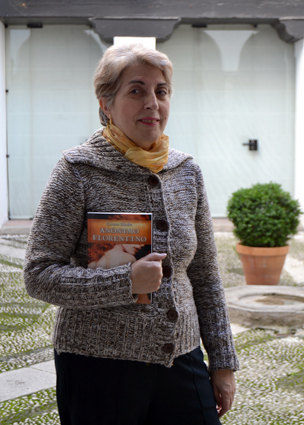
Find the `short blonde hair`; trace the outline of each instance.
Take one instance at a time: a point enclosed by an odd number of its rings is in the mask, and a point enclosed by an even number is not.
[[[173,69],[172,64],[167,55],[155,50],[147,48],[140,44],[130,44],[128,45],[112,46],[108,48],[99,62],[94,74],[94,86],[97,99],[103,97],[107,99],[107,108],[111,105],[120,86],[121,78],[123,71],[129,66],[140,64],[145,64],[156,67],[161,70],[168,85],[168,93],[170,97],[172,94],[172,77]],[[103,125],[107,125],[109,119],[100,107],[99,112],[100,120]]]

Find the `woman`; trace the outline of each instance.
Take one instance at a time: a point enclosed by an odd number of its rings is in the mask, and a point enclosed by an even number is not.
[[[95,75],[95,91],[99,101],[101,122],[106,127],[99,130],[84,144],[64,152],[64,157],[55,167],[38,207],[28,244],[24,272],[26,288],[31,296],[59,306],[53,336],[57,377],[57,398],[61,423],[65,425],[134,424],[209,424],[220,424],[219,419],[231,406],[235,391],[234,372],[238,366],[228,319],[224,293],[217,266],[212,224],[201,171],[190,155],[168,148],[168,138],[163,134],[169,115],[172,86],[172,65],[165,54],[136,45],[109,48],[99,63]],[[135,262],[108,269],[87,267],[87,233],[86,212],[153,213],[153,252]],[[153,293],[153,302],[148,305],[137,304],[138,294]],[[200,336],[209,355],[209,374],[206,368],[200,348]]]

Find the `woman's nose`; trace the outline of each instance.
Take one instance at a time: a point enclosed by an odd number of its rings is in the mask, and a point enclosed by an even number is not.
[[[150,94],[146,97],[145,109],[156,110],[157,110],[159,106],[158,104],[158,100],[154,92]]]

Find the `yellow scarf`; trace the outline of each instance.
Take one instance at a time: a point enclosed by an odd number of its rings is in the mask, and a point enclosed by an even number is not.
[[[152,172],[157,173],[163,169],[164,165],[168,162],[169,146],[169,137],[163,134],[159,138],[156,142],[154,142],[149,151],[147,151],[138,146],[133,142],[117,127],[113,123],[108,123],[107,127],[103,131],[103,135],[109,143],[113,146],[128,159],[132,162],[143,167],[149,168]]]

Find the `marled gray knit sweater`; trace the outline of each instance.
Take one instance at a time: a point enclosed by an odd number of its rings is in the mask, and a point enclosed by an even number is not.
[[[24,272],[26,289],[32,297],[59,306],[53,336],[53,344],[58,353],[67,352],[91,356],[133,360],[163,364],[170,367],[174,358],[199,347],[201,337],[209,356],[210,370],[223,369],[238,369],[238,363],[231,333],[223,289],[217,266],[213,229],[204,185],[200,169],[189,155],[170,149],[169,160],[163,170],[156,175],[148,170],[129,161],[106,141],[100,129],[85,144],[64,152],[64,159],[60,160],[52,173],[37,210],[27,248]],[[149,305],[137,304],[131,292],[130,264],[107,269],[87,269],[87,231],[86,214],[90,212],[154,213],[153,234],[154,252],[167,253],[167,257],[163,262],[164,276],[159,290],[153,294],[153,303]]]

